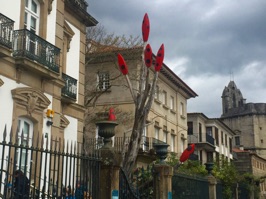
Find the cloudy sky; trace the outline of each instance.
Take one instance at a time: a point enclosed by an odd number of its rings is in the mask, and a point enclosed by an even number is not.
[[[147,13],[149,17],[151,27],[149,41],[155,54],[162,43],[164,43],[165,49],[165,56],[164,63],[169,67],[196,92],[199,96],[193,99],[188,99],[188,112],[201,112],[210,117],[220,117],[222,112],[221,97],[222,92],[225,86],[227,86],[230,80],[234,80],[247,102],[266,102],[266,0],[111,0],[88,0],[88,12],[104,26],[108,32],[118,35],[130,35],[137,36],[141,35],[141,27],[144,14]]]

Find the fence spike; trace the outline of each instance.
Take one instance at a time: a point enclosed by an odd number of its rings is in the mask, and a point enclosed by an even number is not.
[[[45,148],[44,147],[44,135],[42,133],[41,142],[41,149]]]
[[[51,136],[50,143],[51,141],[50,145],[50,149],[52,152],[53,148],[53,144],[55,146],[54,142],[52,142],[53,138],[52,134]],[[48,139],[47,138],[47,140],[48,140]],[[55,149],[54,150],[55,152]]]
[[[77,142],[77,155],[80,155],[80,144],[81,143]]]
[[[76,156],[76,143],[78,142],[75,142],[74,145],[74,153]]]
[[[55,141],[55,150],[56,152],[58,148],[58,144],[57,141],[58,143],[58,138],[56,136]]]
[[[21,141],[20,145],[22,146],[23,145],[24,135],[24,131],[22,129],[21,137]]]
[[[61,138],[59,136],[59,152],[61,152]]]
[[[38,131],[36,143],[36,148],[40,147],[39,146],[39,133]]]
[[[70,142],[70,154],[72,154],[73,144],[72,139]]]
[[[66,151],[68,154],[69,146],[69,142],[67,141]]]
[[[26,145],[28,148],[29,144],[29,132],[27,135],[27,141]]]
[[[7,126],[6,128],[6,123],[5,126],[3,134],[3,143],[5,143],[6,139],[6,134],[7,136],[6,130]]]
[[[46,141],[46,150],[48,150],[48,144],[49,140],[47,136]]]
[[[18,144],[19,140],[19,125],[17,128],[16,135],[16,139],[15,144],[19,145]]]
[[[10,139],[9,143],[12,144],[13,133],[12,128],[11,126],[10,133]]]

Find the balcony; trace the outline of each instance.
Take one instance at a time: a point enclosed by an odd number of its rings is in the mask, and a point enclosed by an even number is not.
[[[65,83],[65,85],[62,89],[62,96],[65,97],[71,101],[76,101],[77,93],[77,80],[63,73],[62,72],[62,77]]]
[[[36,68],[36,66],[32,66],[32,68],[36,69],[40,72],[44,72],[48,70],[47,69],[56,73],[59,73],[59,65],[60,53],[60,49],[53,45],[48,42],[32,32],[26,29],[21,29],[23,30],[15,30],[13,34],[14,39],[13,40],[13,56],[18,60],[21,58],[26,58],[30,60],[38,63],[42,65],[42,67],[40,68]],[[27,66],[30,65],[24,61],[20,64]]]
[[[73,13],[75,16],[79,17],[82,21],[87,27],[89,26],[93,26],[97,25],[98,21],[92,17],[88,12],[87,14],[87,9],[88,5],[85,0],[65,0],[65,7],[68,11]]]
[[[11,51],[10,51],[12,48],[12,38],[13,40],[12,34],[13,36],[14,21],[10,19],[4,15],[0,13],[0,45],[1,45],[5,48],[6,48],[5,50],[1,50],[0,57],[6,56],[10,56]]]
[[[213,137],[208,134],[204,133],[202,133],[200,137],[199,134],[196,134],[188,135],[188,143],[195,143],[197,148],[199,149],[203,149],[207,151],[215,151],[215,141]]]
[[[82,10],[86,11],[87,9],[88,4],[87,4],[85,0],[66,0],[66,3],[69,3],[73,5],[73,6],[77,6],[78,7]]]

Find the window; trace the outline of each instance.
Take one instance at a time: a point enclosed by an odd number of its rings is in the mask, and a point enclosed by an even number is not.
[[[155,94],[154,98],[158,100],[159,100],[159,86],[157,84],[155,90]]]
[[[173,110],[174,110],[174,97],[172,95],[170,98],[170,109]]]
[[[25,3],[25,9],[24,24],[24,28],[28,29],[29,30],[35,34],[38,34],[39,18],[39,5],[38,1],[34,0],[26,0]]]
[[[165,125],[163,128],[163,140],[166,144],[167,142],[167,135],[168,133],[167,128]]]
[[[199,133],[201,136],[202,132],[202,125],[203,124],[199,123]]]
[[[231,154],[232,152],[232,140],[233,139],[229,138],[229,148]]]
[[[227,134],[225,134],[225,146],[227,147],[228,144],[227,139]]]
[[[174,152],[175,150],[175,140],[176,136],[172,134],[171,135],[171,151]],[[173,130],[172,132],[174,132]]]
[[[181,101],[180,106],[180,115],[183,116],[184,114],[184,105]]]
[[[32,142],[33,130],[33,123],[29,119],[23,118],[19,118],[18,123],[18,145],[29,146],[31,146]],[[16,152],[16,164],[17,168],[22,170],[26,169],[27,172],[28,170],[30,165],[30,161],[31,159],[29,151],[25,150],[27,149],[22,149],[18,148]]]
[[[215,141],[217,146],[219,146],[219,139],[218,128],[215,128]]]
[[[188,128],[188,135],[193,135],[193,122],[187,122]]]
[[[164,105],[167,105],[167,95],[166,91],[163,91],[161,96],[161,100]]]
[[[221,143],[223,146],[224,142],[224,135],[222,130],[221,132]]]
[[[159,128],[155,127],[155,139],[159,139]]]
[[[38,36],[39,22],[39,3],[35,0],[26,0],[25,3],[25,7],[24,24],[24,28],[30,30],[33,34],[37,34]],[[27,39],[28,41],[26,45],[26,49],[33,54],[36,54],[38,49],[37,48],[36,39],[34,35],[27,35]]]
[[[183,152],[185,149],[185,139],[181,138],[180,147],[181,152]]]
[[[240,136],[236,136],[235,139],[235,145],[239,146],[240,144]]]
[[[206,127],[206,133],[211,136],[212,136],[212,127]]]
[[[110,80],[109,73],[107,72],[99,72],[97,76],[97,86],[98,90],[105,90],[109,88],[110,88]]]
[[[201,164],[203,161],[202,154],[202,150],[200,150],[199,153],[199,158]]]
[[[160,132],[159,122],[156,121],[155,124],[154,128],[155,126],[155,139],[159,139],[159,130]]]

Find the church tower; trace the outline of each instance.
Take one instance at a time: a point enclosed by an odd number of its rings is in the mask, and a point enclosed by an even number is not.
[[[245,104],[245,100],[243,97],[241,92],[237,87],[234,81],[230,81],[227,87],[224,88],[222,95],[222,102],[223,114],[225,114],[231,109],[239,107]]]

